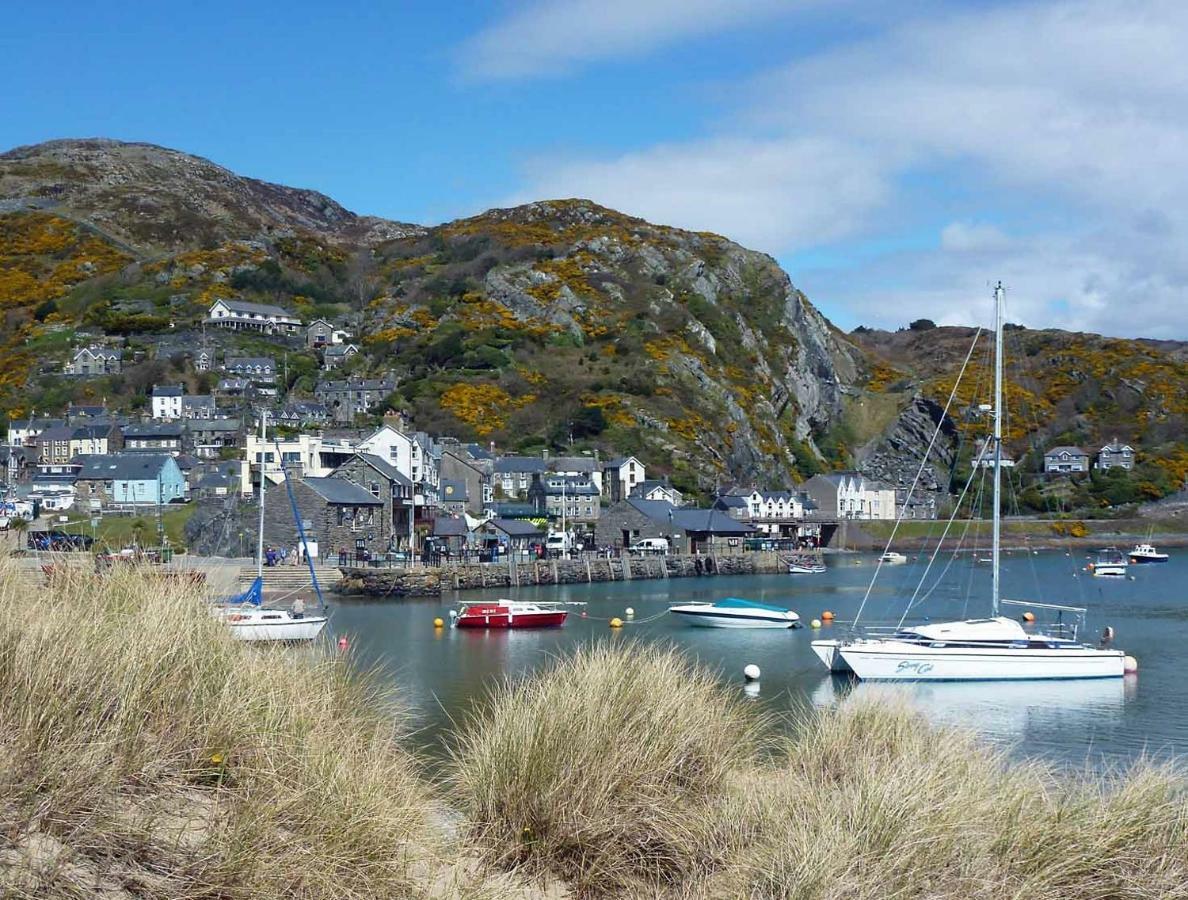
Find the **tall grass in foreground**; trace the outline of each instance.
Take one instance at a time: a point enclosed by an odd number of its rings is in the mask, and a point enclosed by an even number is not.
[[[453,749],[457,793],[470,827],[470,836],[494,864],[551,873],[567,880],[579,891],[618,891],[640,884],[658,887],[677,884],[720,863],[730,826],[719,817],[733,773],[755,760],[759,733],[751,712],[721,690],[712,674],[692,664],[675,651],[640,644],[621,651],[605,645],[582,650],[556,663],[547,673],[518,684],[506,683],[491,696],[484,715],[463,728]]]
[[[348,897],[366,898],[420,896],[418,872],[430,847],[429,798],[408,757],[394,743],[395,718],[383,699],[333,654],[238,645],[212,617],[191,588],[150,580],[144,573],[118,571],[100,581],[81,574],[55,576],[51,590],[33,591],[4,564],[0,571],[0,736],[5,763],[0,770],[0,896],[181,898]]]
[[[499,689],[486,712],[463,731],[455,752],[456,782],[472,835],[493,865],[561,875],[582,895],[873,900],[877,898],[1025,898],[1039,900],[1188,897],[1188,802],[1178,773],[1142,764],[1107,777],[1070,776],[1036,764],[1012,764],[962,731],[932,728],[915,710],[887,701],[850,702],[838,710],[806,713],[780,749],[761,755],[755,730],[731,692],[672,652],[637,647],[585,651],[525,685]]]

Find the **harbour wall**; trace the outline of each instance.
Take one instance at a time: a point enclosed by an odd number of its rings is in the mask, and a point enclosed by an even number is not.
[[[437,567],[384,568],[348,567],[341,570],[343,577],[335,588],[335,593],[376,597],[439,596],[446,593],[466,590],[652,579],[783,573],[787,570],[786,553],[758,551],[728,555],[683,555],[545,560],[531,562],[453,565]]]

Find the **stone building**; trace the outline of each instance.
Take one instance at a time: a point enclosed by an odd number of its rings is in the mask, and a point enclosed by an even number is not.
[[[347,480],[366,489],[368,493],[382,501],[381,515],[389,530],[390,540],[388,547],[395,550],[410,550],[414,544],[413,523],[413,485],[411,480],[394,466],[378,456],[368,453],[359,453],[333,471],[331,477]]]
[[[551,520],[565,519],[567,524],[591,524],[597,522],[600,512],[600,489],[586,476],[568,476],[547,474],[534,476],[526,497],[539,515],[547,516]]]
[[[325,477],[298,477],[292,473],[289,482],[308,542],[316,543],[319,558],[331,562],[336,560],[339,548],[345,549],[355,558],[358,552],[366,550],[372,556],[386,551],[392,536],[391,523],[383,516],[384,501],[365,488],[345,478]],[[297,528],[290,503],[284,497],[274,500],[270,493],[265,502],[265,541],[276,546],[296,546],[298,542]],[[272,491],[285,491],[283,486]]]

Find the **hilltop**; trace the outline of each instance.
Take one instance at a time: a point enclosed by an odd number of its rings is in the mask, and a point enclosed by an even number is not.
[[[656,225],[580,199],[542,201],[434,226],[420,226],[357,215],[320,193],[244,178],[199,157],[150,145],[94,139],[53,141],[0,154],[0,306],[6,322],[0,349],[0,411],[15,416],[105,397],[111,405],[136,409],[153,383],[181,380],[193,390],[210,390],[210,373],[196,373],[190,356],[203,339],[216,351],[285,356],[284,398],[309,397],[319,376],[319,357],[295,340],[200,330],[207,309],[220,296],[278,305],[308,321],[322,316],[353,331],[362,352],[342,369],[348,374],[392,374],[398,386],[383,406],[407,414],[416,428],[524,452],[548,448],[640,453],[684,489],[702,494],[734,481],[777,487],[820,470],[856,465],[893,480],[902,480],[902,461],[920,453],[945,393],[943,381],[964,352],[964,330],[841,333],[810,302],[772,258],[718,236]],[[1071,436],[1090,444],[1116,436],[1183,453],[1185,346],[1026,331],[1040,381],[1020,383],[1036,398],[1026,414],[1041,420],[1011,438]],[[78,380],[59,377],[71,349],[97,340],[122,344],[128,363],[120,375]],[[959,426],[949,422],[943,469],[959,462]]]

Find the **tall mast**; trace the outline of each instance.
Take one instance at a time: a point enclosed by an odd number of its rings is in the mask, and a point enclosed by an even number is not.
[[[265,479],[266,425],[266,412],[262,409],[260,415],[260,453],[259,476],[259,491],[258,495],[259,511],[258,545],[257,550],[257,577],[262,577],[264,546],[264,513]]]
[[[992,568],[992,615],[997,616],[999,611],[1000,595],[1000,542],[1001,520],[1000,506],[1002,454],[1001,450],[1003,403],[1003,309],[1004,289],[1000,280],[994,291],[995,303],[995,383],[993,436],[994,450]]]

